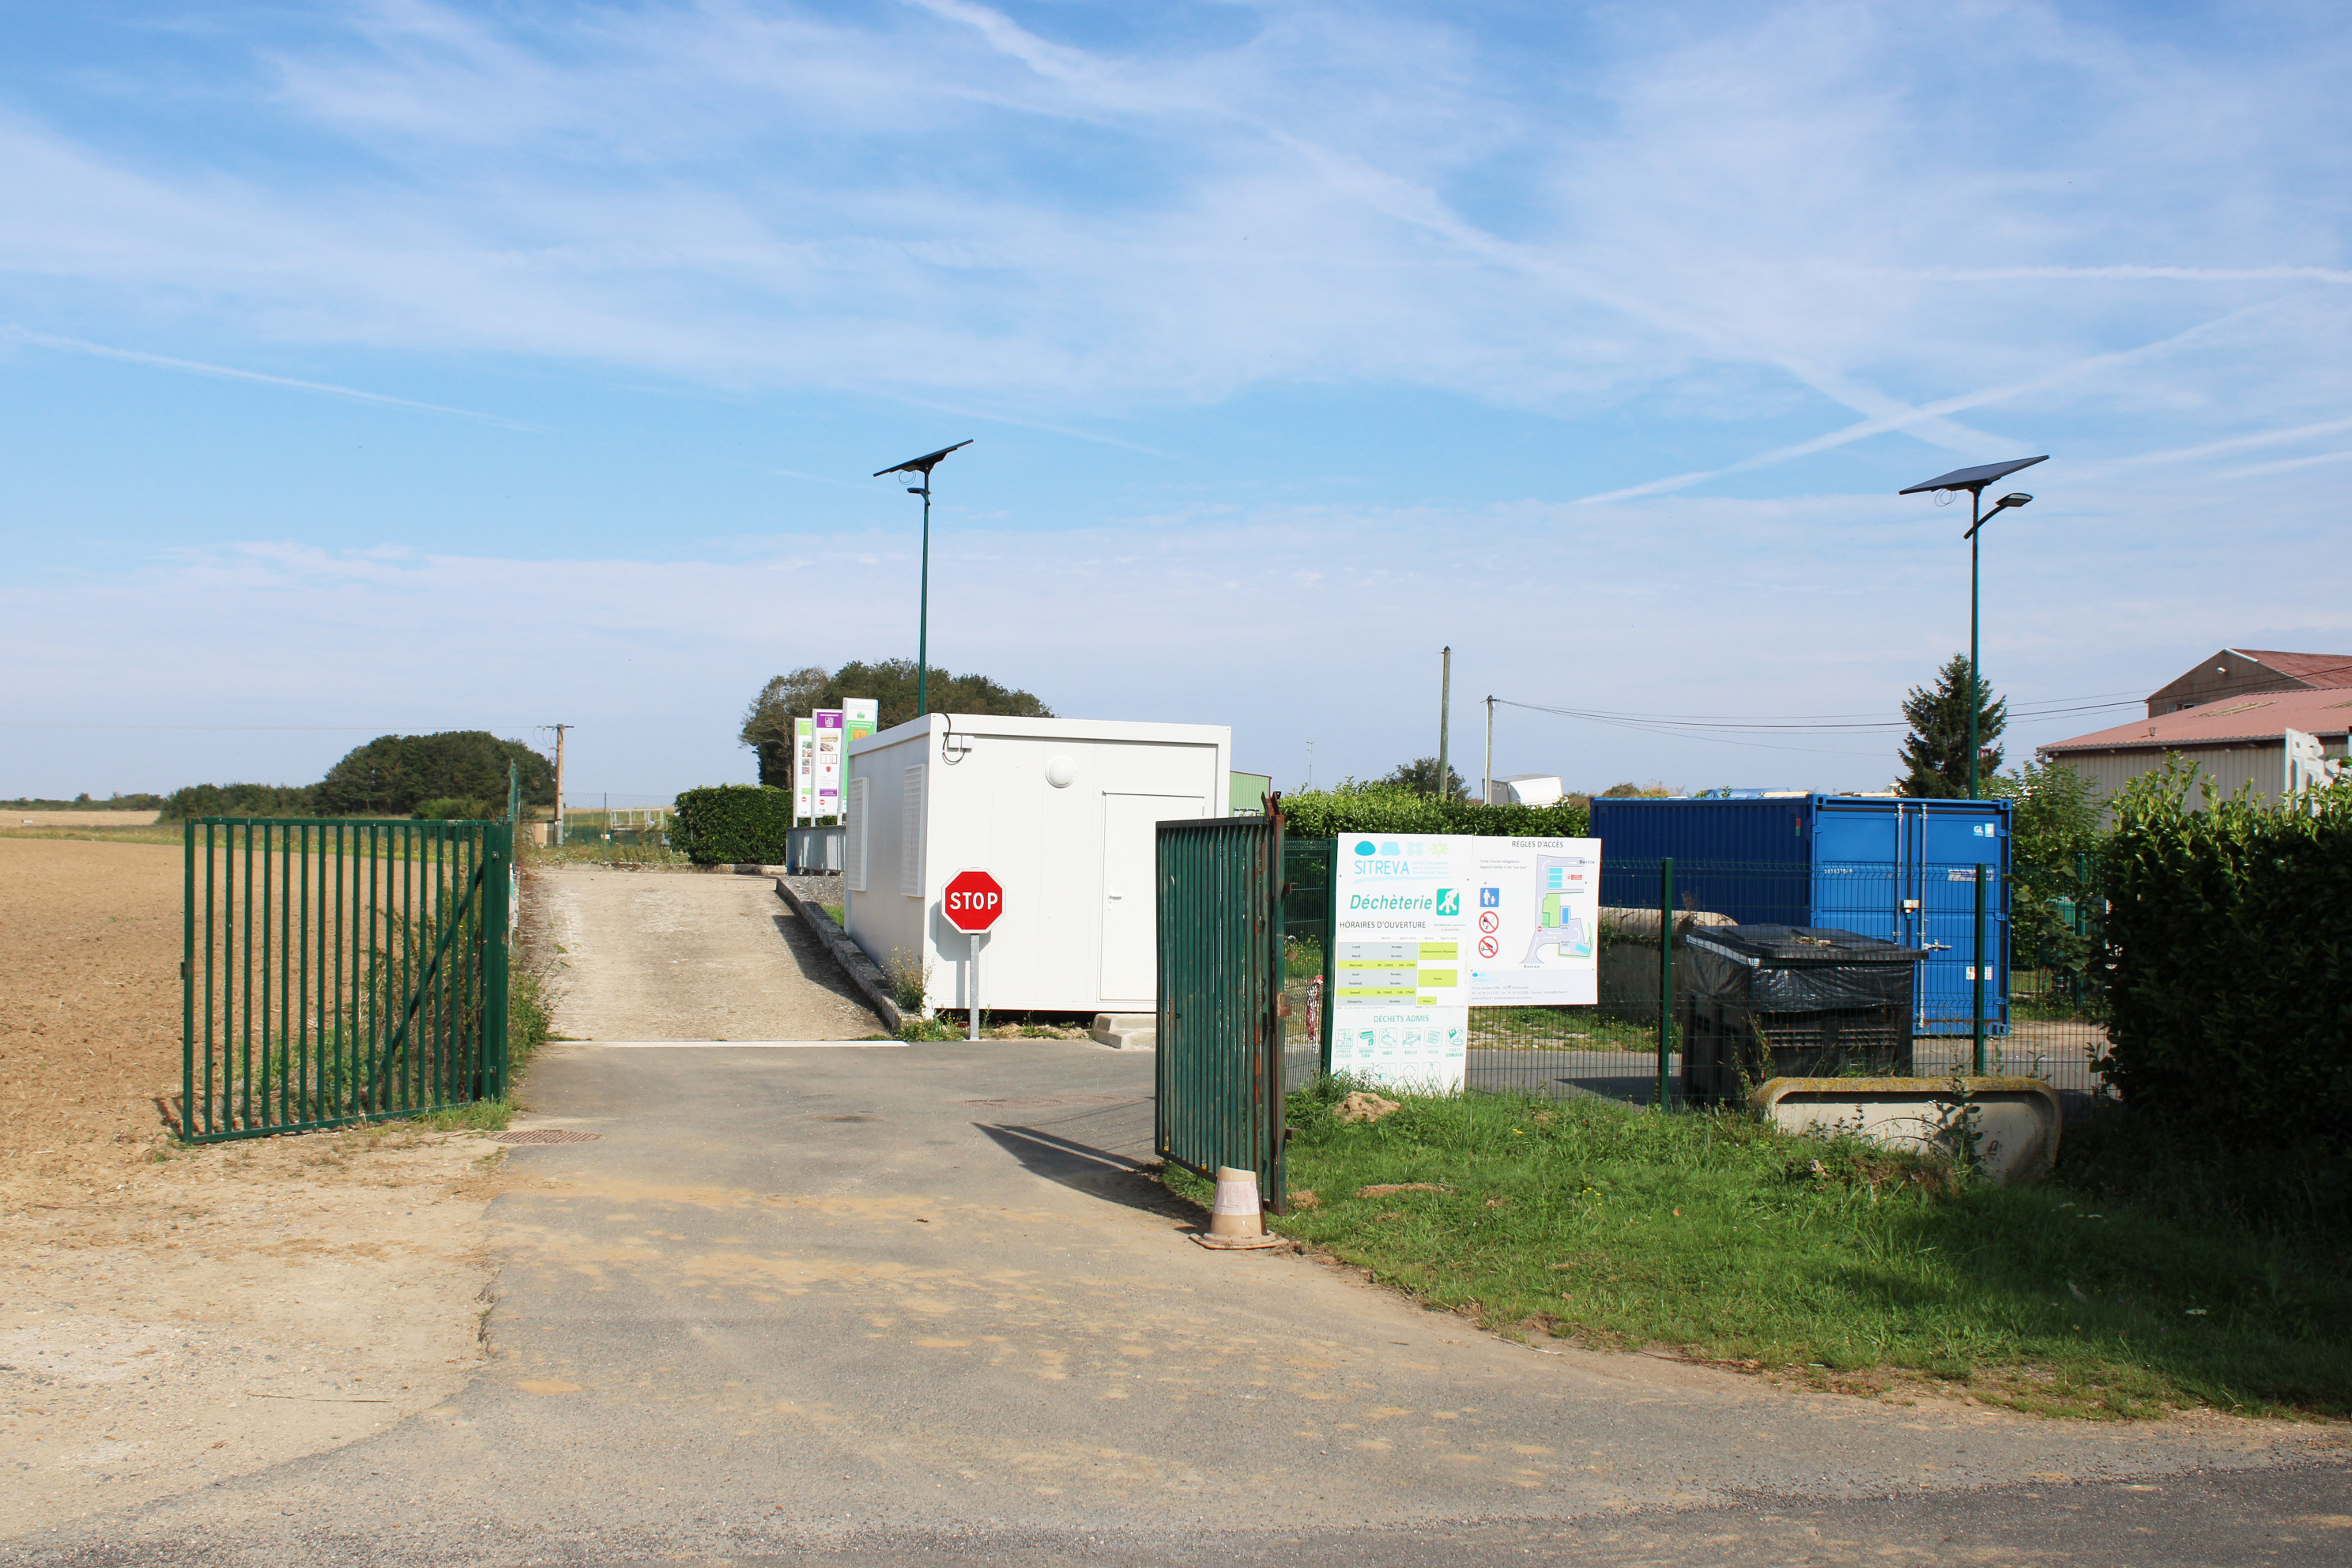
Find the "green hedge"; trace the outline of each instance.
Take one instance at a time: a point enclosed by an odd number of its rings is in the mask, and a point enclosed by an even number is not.
[[[1417,794],[1400,785],[1382,784],[1344,784],[1333,790],[1303,792],[1282,797],[1286,835],[1301,837],[1328,837],[1355,833],[1411,833],[1514,837],[1574,837],[1589,836],[1590,816],[1586,806],[1565,802],[1549,806],[1491,805]]]
[[[2099,1068],[2129,1104],[2183,1129],[2250,1148],[2313,1145],[2352,1151],[2352,785],[2331,789],[2316,812],[2265,808],[2241,801],[2215,802],[2203,813],[2189,810],[2187,773],[2148,775],[2122,795],[2104,868],[2107,896],[2105,977],[2110,1047]]]
[[[677,795],[669,830],[670,847],[699,864],[741,863],[781,864],[786,857],[788,829],[793,826],[793,791],[767,785],[719,785],[688,790]]]

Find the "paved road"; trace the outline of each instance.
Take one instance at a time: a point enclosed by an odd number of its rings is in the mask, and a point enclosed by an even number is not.
[[[1542,1352],[1496,1341],[1299,1256],[1206,1253],[1185,1238],[1192,1219],[1134,1167],[1150,1157],[1152,1058],[1077,1041],[801,1049],[554,1047],[527,1085],[536,1124],[595,1133],[594,1141],[515,1150],[520,1184],[490,1209],[498,1274],[483,1331],[496,1357],[462,1394],[369,1440],[42,1538],[0,1544],[0,1563],[104,1564],[808,1563],[1415,1564],[1730,1563],[1877,1560],[2102,1563],[2352,1563],[2352,1489],[2333,1436],[2228,1422],[2115,1427],[1803,1394],[1654,1358]],[[794,1037],[844,1000],[761,880],[567,873],[551,903],[573,966],[564,1032],[598,1038]]]
[[[83,1563],[905,1562],[947,1553],[985,1563],[1257,1562],[1296,1563],[1752,1563],[1877,1559],[2105,1563],[2352,1562],[2352,1498],[2337,1447],[2253,1425],[2106,1426],[1800,1394],[1650,1358],[1538,1352],[1481,1335],[1298,1256],[1209,1254],[1131,1164],[1148,1154],[1151,1059],[1071,1041],[896,1048],[633,1050],[563,1047],[533,1074],[542,1121],[600,1133],[596,1142],[517,1150],[530,1184],[492,1206],[500,1267],[487,1332],[499,1356],[464,1394],[378,1438],[0,1553],[0,1561]]]

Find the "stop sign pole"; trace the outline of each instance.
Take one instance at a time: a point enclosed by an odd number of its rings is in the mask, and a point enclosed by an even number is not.
[[[969,999],[970,1040],[980,1040],[979,957],[983,938],[1003,911],[1004,899],[1001,884],[986,870],[965,868],[949,880],[943,893],[943,912],[950,925],[967,935],[970,943],[971,989]]]

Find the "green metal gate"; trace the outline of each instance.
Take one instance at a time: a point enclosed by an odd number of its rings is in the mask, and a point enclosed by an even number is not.
[[[513,814],[504,822],[206,818],[186,822],[184,843],[184,1081],[178,1129],[190,1142],[253,1137],[395,1117],[500,1096],[506,1088],[509,930],[514,912]]]
[[[1263,1201],[1276,1213],[1286,1212],[1284,1171],[1282,826],[1277,805],[1263,816],[1164,822],[1158,826],[1157,864],[1158,1016],[1156,1146],[1160,1157],[1209,1177],[1222,1165],[1255,1170]]]

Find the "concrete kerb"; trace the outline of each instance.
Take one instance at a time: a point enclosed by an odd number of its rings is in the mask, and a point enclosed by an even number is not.
[[[887,981],[877,964],[860,949],[821,906],[800,896],[781,874],[775,879],[776,892],[827,948],[845,974],[888,1030],[895,1032],[904,1026],[904,1016],[893,999]]]

